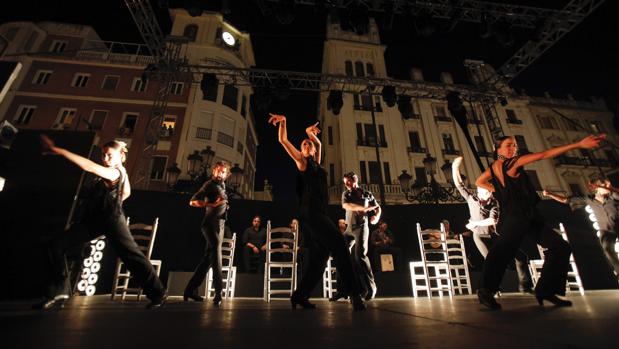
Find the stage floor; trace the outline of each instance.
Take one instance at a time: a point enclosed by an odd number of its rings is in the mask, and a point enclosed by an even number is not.
[[[149,310],[144,308],[145,302],[126,301],[122,303],[109,300],[109,296],[79,297],[70,300],[61,311],[40,312],[29,310],[29,302],[0,302],[0,321],[1,347],[6,348],[226,348],[374,348],[378,349],[401,348],[492,348],[497,349],[520,348],[617,348],[619,327],[619,290],[605,291],[590,291],[585,295],[573,294],[567,297],[575,303],[572,308],[539,307],[532,296],[505,293],[499,300],[504,310],[494,312],[482,310],[474,296],[460,296],[452,299],[446,298],[394,298],[378,299],[368,302],[368,310],[354,313],[347,302],[330,303],[325,300],[316,300],[318,310],[291,310],[288,301],[264,302],[260,299],[239,298],[224,302],[222,308],[216,308],[210,303],[186,303],[174,296],[163,309]]]

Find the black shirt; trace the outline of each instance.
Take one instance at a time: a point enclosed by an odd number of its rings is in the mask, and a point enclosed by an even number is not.
[[[222,181],[218,181],[211,179],[206,181],[200,189],[192,196],[191,201],[196,200],[202,200],[206,199],[210,203],[214,203],[219,196],[226,202],[219,206],[214,208],[209,206],[205,207],[205,217],[214,217],[222,219],[226,219],[226,215],[228,207],[227,195],[225,189],[225,183]]]
[[[517,177],[512,177],[508,175],[508,170],[515,165],[518,157],[514,157],[503,162],[502,172],[505,186],[502,185],[494,173],[492,165],[489,167],[491,171],[492,177],[491,181],[495,189],[494,196],[498,203],[500,208],[499,217],[516,216],[520,217],[522,216],[531,217],[536,211],[536,207],[540,199],[523,167],[517,168]]]
[[[570,197],[568,202],[573,210],[587,206],[590,206],[599,226],[599,231],[616,231],[616,229],[619,224],[619,194],[611,193],[605,198],[604,202],[600,202],[593,197],[595,196],[574,196]]]
[[[342,193],[341,203],[343,204],[347,203],[356,204],[365,207],[376,206],[377,202],[372,193],[361,188],[357,187],[350,190],[347,190]],[[346,210],[346,224],[352,229],[363,227],[368,221],[366,212],[358,211]]]
[[[456,183],[456,187],[459,192],[466,201],[468,205],[471,220],[476,221],[480,221],[489,218],[498,219],[498,207],[495,201],[491,198],[486,202],[482,204],[481,200],[473,193],[472,193],[460,183]],[[473,229],[476,232],[483,235],[487,235],[492,233],[496,230],[494,226],[485,226],[481,227],[479,226]]]
[[[243,237],[243,246],[246,246],[248,242],[252,244],[256,247],[260,249],[266,242],[266,233],[264,229],[260,229],[257,231],[254,230],[252,226],[244,230]]]
[[[306,214],[309,209],[309,212],[316,212],[325,213],[328,202],[327,181],[326,171],[311,157],[307,157],[306,171],[299,171],[297,175],[297,193],[299,200],[300,210]]]

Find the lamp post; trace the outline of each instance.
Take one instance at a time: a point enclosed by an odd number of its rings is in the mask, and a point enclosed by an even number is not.
[[[188,165],[187,172],[193,181],[200,173],[200,166],[202,161],[202,157],[197,149],[192,154],[188,155],[187,159],[188,161]]]
[[[177,183],[179,177],[181,173],[181,169],[178,167],[177,163],[173,163],[171,166],[167,167],[166,172],[166,182],[169,189],[172,189]]]
[[[417,202],[426,204],[431,203],[439,204],[439,202],[463,202],[464,200],[457,192],[456,188],[452,184],[442,185],[436,181],[434,176],[436,172],[436,159],[428,153],[423,161],[426,176],[430,175],[430,182],[427,181],[427,177],[422,179],[418,178],[411,184],[412,177],[406,170],[402,170],[402,174],[398,178],[402,190],[407,201],[412,202]],[[451,164],[447,159],[445,164],[441,166],[441,169],[450,183]]]
[[[239,167],[238,163],[235,163],[231,170],[230,169],[231,174],[229,183],[232,188],[234,193],[242,198],[243,196],[239,193],[238,188],[240,187],[243,175],[244,172],[242,168]]]

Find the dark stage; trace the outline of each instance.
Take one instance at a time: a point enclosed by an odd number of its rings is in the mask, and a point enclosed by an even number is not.
[[[570,348],[616,348],[616,332],[619,321],[619,291],[588,291],[585,296],[574,293],[567,297],[575,303],[572,308],[539,307],[533,297],[516,294],[505,294],[499,299],[504,310],[496,312],[481,310],[474,296],[459,296],[452,299],[446,298],[386,298],[370,301],[366,312],[355,312],[344,302],[330,303],[325,300],[317,300],[318,310],[291,310],[288,301],[274,301],[267,303],[255,298],[239,298],[224,302],[222,308],[216,308],[210,303],[185,303],[175,296],[163,309],[149,310],[144,308],[145,302],[126,301],[122,303],[109,300],[109,296],[77,297],[69,301],[63,310],[43,313],[29,310],[29,302],[0,302],[1,330],[4,348],[175,348],[198,347],[221,348],[389,348]]]

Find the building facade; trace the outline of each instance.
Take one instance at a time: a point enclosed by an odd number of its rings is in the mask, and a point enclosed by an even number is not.
[[[397,178],[405,171],[423,187],[432,180],[422,163],[428,154],[436,159],[437,167],[452,162],[455,157],[464,156],[464,162],[461,169],[471,186],[481,172],[464,134],[450,113],[446,100],[427,98],[411,99],[412,115],[404,119],[397,106],[389,107],[376,91],[371,97],[366,86],[357,86],[358,93],[343,93],[343,105],[338,116],[329,107],[328,92],[321,93],[318,113],[323,129],[324,165],[329,174],[329,195],[331,203],[338,203],[343,189],[341,181],[343,173],[354,171],[359,174],[360,181],[378,196],[380,180],[384,183],[385,201],[389,204],[409,203]],[[515,136],[521,152],[535,152],[577,140],[591,133],[606,132],[613,143],[618,144],[619,136],[612,126],[612,114],[601,99],[587,102],[545,97],[533,97],[517,93],[508,88],[505,92],[508,103],[498,103],[494,106],[504,133]],[[368,33],[362,35],[342,29],[339,23],[327,21],[327,34],[323,55],[323,73],[361,77],[368,76],[387,78],[384,56],[385,47],[381,43],[375,21],[371,19]],[[545,189],[566,193],[585,192],[585,182],[595,173],[602,171],[608,174],[618,167],[616,150],[609,148],[593,151],[589,158],[585,158],[585,152],[573,152],[557,159],[537,162],[526,169],[538,190]],[[480,104],[463,102],[467,112],[469,133],[485,167],[492,161],[492,138]],[[445,187],[451,188],[450,179],[440,169],[434,174],[434,179]],[[442,73],[440,83],[446,90],[454,83],[450,73]],[[423,72],[419,69],[411,69],[411,81],[423,82]],[[580,127],[559,120],[559,113],[576,120]],[[375,110],[376,128],[372,124],[371,107]],[[380,160],[378,162],[374,144],[378,144]]]
[[[145,134],[158,83],[147,79],[142,73],[152,60],[145,45],[103,41],[91,27],[64,23],[40,22],[11,22],[0,25],[0,59],[21,62],[21,72],[0,105],[0,120],[7,120],[20,129],[90,130],[96,132],[100,143],[113,139],[123,140],[129,145],[130,151],[126,166],[131,177],[135,175],[137,159],[145,145]],[[148,190],[166,190],[166,168],[177,162],[182,170],[181,179],[187,179],[187,155],[209,146],[215,151],[214,162],[221,159],[240,166],[245,171],[238,192],[247,198],[253,198],[257,139],[249,105],[250,88],[242,90],[222,84],[214,84],[214,99],[207,99],[200,87],[200,81],[187,80],[173,82],[157,145],[152,160]],[[249,35],[240,32],[224,21],[220,14],[206,13],[199,17],[190,17],[185,10],[170,10],[173,21],[172,35],[188,37],[182,51],[191,64],[205,64],[204,57],[215,58],[221,63],[241,67],[248,67],[255,64]],[[234,45],[227,45],[223,39],[224,33],[228,41],[232,38],[236,41]]]

